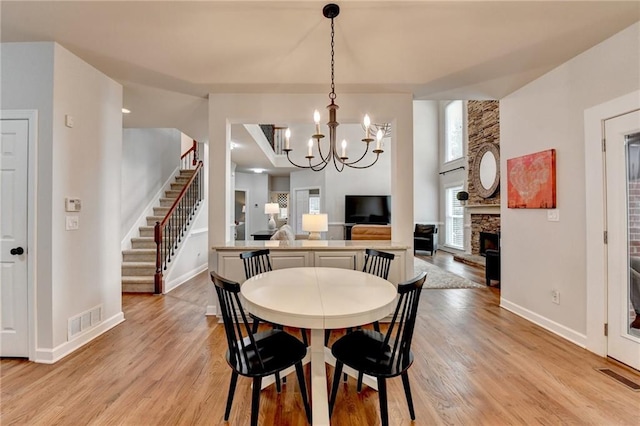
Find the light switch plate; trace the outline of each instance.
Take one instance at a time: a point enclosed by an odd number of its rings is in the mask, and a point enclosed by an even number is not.
[[[551,210],[547,210],[547,217],[548,221],[559,221],[559,210],[557,209],[549,209]]]
[[[65,115],[65,125],[70,128],[72,128],[74,125],[74,120],[73,116],[69,115]]]
[[[66,216],[66,230],[78,230],[79,228],[79,217],[77,216]]]

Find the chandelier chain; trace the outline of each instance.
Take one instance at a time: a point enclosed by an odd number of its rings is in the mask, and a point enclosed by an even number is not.
[[[334,26],[334,20],[335,19],[331,18],[331,92],[329,96],[333,104],[333,100],[335,100],[336,96],[335,92],[334,73],[334,66],[335,62],[334,57],[334,33],[335,35]]]
[[[331,20],[331,92],[329,93],[330,103],[327,107],[329,111],[329,121],[326,123],[329,129],[328,152],[324,155],[321,139],[325,137],[320,131],[320,115],[318,111],[314,111],[315,132],[309,141],[308,148],[308,153],[304,158],[308,161],[308,165],[299,165],[289,157],[292,150],[289,146],[290,133],[287,128],[285,147],[283,150],[286,154],[289,162],[296,167],[316,171],[322,171],[331,161],[338,172],[342,172],[345,167],[357,169],[363,169],[373,166],[378,161],[380,154],[384,152],[381,146],[381,139],[387,135],[389,124],[379,125],[371,124],[368,114],[364,118],[365,138],[361,141],[365,143],[365,150],[358,159],[349,161],[346,151],[346,140],[342,140],[342,151],[339,152],[336,142],[336,129],[339,124],[336,115],[338,105],[334,102],[336,98],[335,87],[335,29],[334,18],[338,16],[340,9],[338,5],[332,3],[326,5],[323,9],[323,15]],[[369,152],[375,153],[375,159],[366,165],[357,165],[366,157]],[[313,162],[315,157],[313,153],[314,138],[319,156],[317,163]],[[371,137],[370,129],[375,129],[376,139]],[[370,150],[370,145],[372,141],[376,141],[375,149]]]

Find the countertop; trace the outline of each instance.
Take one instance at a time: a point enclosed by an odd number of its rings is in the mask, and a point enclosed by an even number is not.
[[[263,241],[244,240],[215,244],[210,248],[218,251],[235,250],[255,250],[263,248],[268,248],[272,250],[303,250],[307,249],[316,251],[319,250],[362,250],[367,248],[371,248],[383,250],[405,250],[410,249],[408,245],[391,241],[367,240],[301,240],[289,241],[271,240]]]

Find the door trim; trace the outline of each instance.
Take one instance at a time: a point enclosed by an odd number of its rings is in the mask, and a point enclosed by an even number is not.
[[[37,338],[36,334],[37,314],[35,309],[36,293],[37,238],[36,217],[36,209],[37,155],[38,125],[38,110],[0,110],[0,119],[24,119],[28,120],[28,154],[27,165],[28,169],[27,174],[28,183],[27,190],[27,258],[28,330],[28,357],[30,361],[35,361],[36,356]]]
[[[590,351],[602,356],[607,356],[607,339],[604,335],[604,325],[607,321],[607,248],[604,242],[603,233],[606,227],[606,205],[604,156],[602,151],[603,127],[605,120],[636,110],[640,108],[640,90],[638,90],[585,110],[584,115],[585,147],[585,166],[586,210],[586,313],[586,348]]]

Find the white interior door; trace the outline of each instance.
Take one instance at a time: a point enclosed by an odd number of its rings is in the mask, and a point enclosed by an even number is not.
[[[640,313],[640,111],[636,111],[605,121],[606,159],[607,228],[608,236],[607,252],[608,320],[608,355],[640,371]]]
[[[27,188],[28,140],[29,120],[21,120],[1,119],[0,124],[0,238],[1,245],[0,266],[0,357],[29,357],[28,323],[27,253]]]

